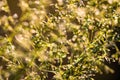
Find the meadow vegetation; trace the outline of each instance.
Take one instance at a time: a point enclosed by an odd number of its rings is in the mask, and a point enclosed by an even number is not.
[[[110,69],[108,66],[104,65],[104,60],[110,61],[110,60],[114,61],[118,60],[120,55],[119,50],[115,43],[120,41],[120,1],[118,0],[12,0],[0,0],[0,80],[58,80],[94,80],[93,77],[97,73],[102,74],[105,69],[109,73],[114,73],[114,70]],[[116,50],[115,54],[110,56],[108,46],[113,45]]]

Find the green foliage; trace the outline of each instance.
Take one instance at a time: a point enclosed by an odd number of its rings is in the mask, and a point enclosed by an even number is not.
[[[19,6],[22,11],[21,17],[18,19],[16,14],[12,15],[6,0],[0,2],[0,11],[3,11],[9,14],[7,15],[0,13],[0,63],[0,79],[3,80],[9,79],[10,80],[22,80],[20,79],[29,80],[67,80],[93,80],[92,77],[96,73],[102,73],[101,69],[106,69],[106,67],[103,63],[105,58],[109,59],[107,51],[107,46],[112,42],[120,40],[120,34],[118,29],[120,28],[120,0],[88,0],[90,1],[84,0],[45,0],[23,0],[19,1]],[[118,52],[111,57],[117,60],[119,55],[119,51],[117,48]],[[113,72],[108,67],[107,70]]]

